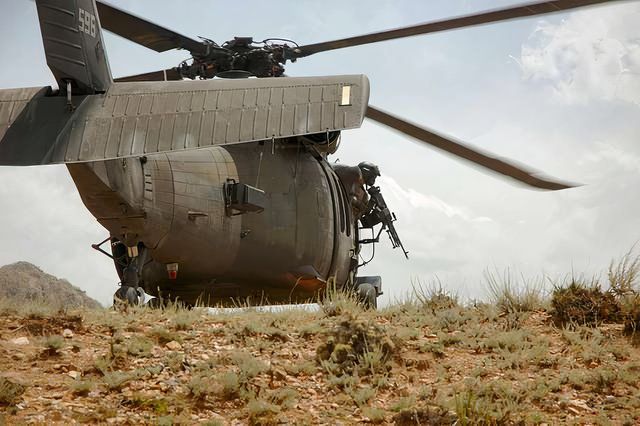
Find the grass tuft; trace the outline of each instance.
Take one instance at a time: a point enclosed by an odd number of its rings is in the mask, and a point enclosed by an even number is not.
[[[544,308],[545,294],[544,287],[542,279],[534,280],[528,280],[523,276],[519,282],[513,276],[508,269],[501,274],[497,272],[485,271],[484,275],[490,295],[490,299],[500,312],[506,314],[513,314],[523,312],[530,312]]]
[[[0,405],[13,405],[24,392],[26,388],[20,384],[14,382],[4,377],[0,377]]]
[[[552,295],[552,309],[551,313],[553,322],[558,326],[563,327],[579,325],[596,327],[605,322],[618,322],[621,316],[621,307],[612,291],[602,291],[599,284],[594,281],[588,284],[578,279],[572,279],[568,286],[556,286]]]
[[[45,354],[49,356],[54,356],[58,355],[60,350],[64,347],[65,341],[63,337],[59,335],[53,335],[45,338],[43,344],[45,350]]]
[[[459,306],[459,299],[457,295],[451,293],[445,289],[439,279],[437,277],[436,280],[430,283],[425,285],[418,279],[412,280],[412,291],[411,295],[413,300],[417,302],[418,306],[433,312],[440,310],[449,309]]]
[[[387,370],[387,364],[391,357],[397,350],[397,346],[384,329],[380,327],[373,322],[350,317],[346,317],[327,334],[327,340],[317,348],[317,360],[334,374],[352,373],[357,370],[362,374],[369,374],[373,375]]]
[[[346,314],[355,314],[363,310],[363,306],[355,292],[349,289],[340,287],[336,284],[335,277],[330,277],[327,282],[325,290],[318,301],[319,306],[326,316],[330,317],[334,317]]]
[[[612,261],[608,270],[608,279],[611,292],[617,296],[620,304],[625,332],[635,337],[640,328],[640,287],[639,283],[640,275],[640,255],[633,255],[633,248],[623,256],[618,262]]]

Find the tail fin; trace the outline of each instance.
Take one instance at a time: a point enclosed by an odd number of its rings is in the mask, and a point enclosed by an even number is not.
[[[61,90],[66,90],[67,84],[71,83],[72,90],[74,95],[86,95],[105,92],[113,82],[106,54],[95,0],[36,0],[41,30],[47,62],[56,79]]]

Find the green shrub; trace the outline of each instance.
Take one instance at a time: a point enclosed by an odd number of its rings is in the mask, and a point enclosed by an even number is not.
[[[95,387],[95,383],[91,381],[87,380],[74,380],[71,385],[71,390],[74,395],[85,396],[89,394]]]
[[[449,425],[458,424],[456,421],[456,416],[445,409],[441,407],[433,406],[428,406],[424,407],[412,407],[403,409],[393,417],[394,424],[398,426],[429,425]]]
[[[246,409],[250,426],[251,425],[275,425],[279,424],[276,416],[280,411],[279,407],[261,399],[253,399],[247,404]]]
[[[390,358],[397,350],[396,345],[388,335],[386,331],[372,321],[364,321],[350,317],[346,317],[328,333],[326,341],[317,348],[317,359],[319,363],[331,361],[331,365],[338,369],[332,373],[339,375],[343,373],[352,373],[356,368],[363,374],[373,374],[384,370]]]
[[[153,347],[153,342],[147,338],[139,337],[134,337],[128,342],[127,349],[127,354],[137,357],[148,357],[151,355],[151,351]]]
[[[25,387],[17,383],[15,383],[4,377],[0,377],[0,405],[13,405],[16,401],[25,391]]]
[[[65,341],[63,337],[59,335],[53,335],[45,338],[43,345],[45,348],[45,353],[52,356],[58,354],[59,350],[64,347]]]
[[[124,387],[128,382],[137,378],[136,372],[116,371],[111,371],[105,373],[103,377],[103,381],[109,390],[114,391],[118,391]]]

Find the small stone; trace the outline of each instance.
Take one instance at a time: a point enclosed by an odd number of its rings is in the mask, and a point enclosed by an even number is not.
[[[207,414],[208,420],[215,422],[217,421],[218,422],[221,424],[225,424],[227,420],[226,419],[224,416],[215,412],[210,412]]]
[[[165,381],[164,383],[169,386],[174,387],[179,385],[179,381],[172,377]]]
[[[586,401],[579,399],[574,399],[570,401],[569,400],[568,406],[569,404],[569,411],[573,412],[572,408],[576,410],[583,411],[591,411],[591,409],[586,402]]]
[[[611,395],[607,395],[605,398],[605,402],[610,404],[611,403],[615,403],[616,401],[616,400],[615,396]]]
[[[285,380],[287,377],[287,372],[281,369],[275,369],[273,372],[273,376],[274,376],[276,380]]]
[[[581,411],[573,407],[568,407],[567,409],[569,412],[570,413],[574,415],[579,415]]]
[[[15,345],[24,346],[22,345],[27,345],[30,343],[28,338],[26,337],[21,337],[13,339],[9,342]]]
[[[178,351],[182,349],[182,347],[180,343],[174,340],[169,342],[165,345],[168,349],[175,351]]]
[[[81,375],[78,371],[74,371],[72,370],[67,373],[68,376],[74,379],[78,379]]]
[[[62,335],[65,338],[72,338],[74,335],[73,331],[67,328],[63,330]]]

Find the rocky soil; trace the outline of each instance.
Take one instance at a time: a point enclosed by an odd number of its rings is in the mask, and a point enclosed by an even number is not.
[[[99,308],[67,311],[3,309],[0,315],[0,424],[63,424],[86,423],[127,424],[400,424],[640,424],[640,351],[620,325],[601,325],[595,328],[577,327],[562,329],[553,326],[545,309],[506,313],[491,305],[461,306],[446,298],[397,305],[377,312],[366,312],[347,302],[314,312],[290,311],[275,313],[243,312],[210,314],[206,309],[130,309],[123,313]]]

